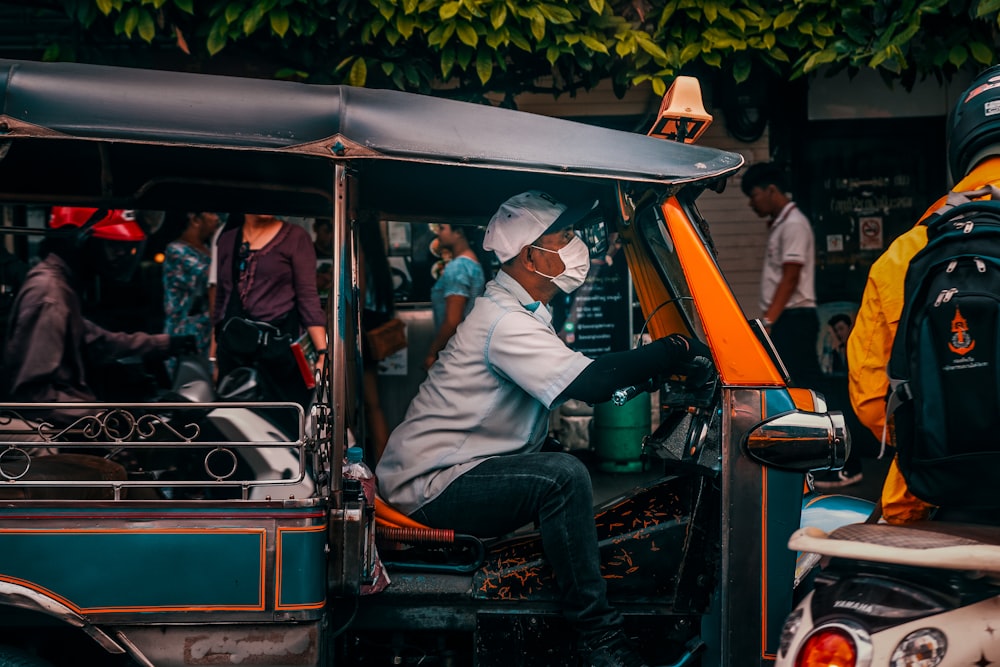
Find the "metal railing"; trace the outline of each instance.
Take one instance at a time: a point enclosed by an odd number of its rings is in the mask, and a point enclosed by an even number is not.
[[[145,499],[205,499],[222,495],[247,500],[253,495],[275,494],[281,489],[261,490],[271,487],[293,488],[298,498],[314,489],[308,465],[317,450],[316,427],[314,415],[307,418],[300,404],[288,402],[243,402],[187,403],[158,402],[154,403],[0,403],[0,499],[38,499],[46,496],[37,489],[107,489],[109,499],[119,500],[128,495],[128,489],[153,489],[141,495]]]

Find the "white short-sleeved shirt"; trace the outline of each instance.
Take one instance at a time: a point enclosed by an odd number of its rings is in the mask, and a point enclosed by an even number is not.
[[[404,513],[411,513],[438,496],[453,480],[490,457],[539,451],[547,434],[549,412],[567,386],[593,361],[566,346],[553,330],[549,309],[531,298],[525,288],[503,271],[490,281],[433,366],[408,409],[403,421],[392,433],[376,471],[381,496]]]
[[[772,301],[783,272],[783,265],[788,263],[801,264],[802,268],[798,283],[785,308],[815,307],[816,301],[814,281],[815,265],[815,248],[814,235],[809,221],[793,202],[789,202],[782,210],[770,228],[767,244],[767,252],[761,275],[760,309],[762,313],[767,311]]]

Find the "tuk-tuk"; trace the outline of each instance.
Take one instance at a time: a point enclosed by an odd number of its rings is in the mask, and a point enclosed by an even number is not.
[[[594,509],[610,597],[650,661],[710,665],[760,665],[774,661],[782,619],[792,607],[794,556],[783,547],[798,524],[805,471],[842,465],[850,442],[842,419],[813,391],[787,388],[786,374],[764,328],[741,312],[714,257],[708,226],[695,205],[700,194],[719,189],[744,164],[740,155],[684,143],[708,118],[674,113],[669,92],[654,133],[646,136],[509,110],[399,92],[73,64],[0,61],[0,207],[80,206],[117,209],[252,212],[333,220],[328,359],[310,410],[293,403],[168,400],[80,404],[92,412],[67,428],[54,428],[44,417],[55,405],[0,403],[0,665],[136,664],[141,665],[574,665],[578,663],[536,535],[530,529],[491,541],[432,540],[386,507],[371,507],[341,475],[346,447],[365,438],[361,383],[359,225],[398,220],[460,224],[487,221],[503,200],[522,191],[540,189],[563,201],[599,200],[607,228],[619,234],[648,332],[654,339],[676,332],[698,337],[711,347],[719,380],[700,394],[668,381],[660,390],[660,424],[642,444],[663,475]],[[128,477],[111,479],[50,464],[74,451],[126,463]],[[246,426],[266,411],[290,411],[298,428],[291,434]],[[174,456],[198,458],[188,477],[157,478],[157,463]],[[376,544],[393,583],[379,594],[360,595],[375,566]],[[3,226],[6,235],[39,232]]]

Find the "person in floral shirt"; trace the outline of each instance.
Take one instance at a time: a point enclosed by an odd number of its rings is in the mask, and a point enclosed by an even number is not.
[[[220,220],[217,214],[210,212],[187,213],[187,225],[177,240],[167,244],[163,266],[165,333],[172,335],[194,335],[197,342],[198,353],[207,359],[211,335],[211,316],[208,297],[208,278],[211,255],[209,244],[219,226]]]

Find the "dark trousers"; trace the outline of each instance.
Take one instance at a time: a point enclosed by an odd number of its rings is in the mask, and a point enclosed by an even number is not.
[[[817,349],[819,322],[816,308],[786,308],[771,326],[770,337],[791,377],[791,386],[814,389],[818,389],[822,383],[822,374],[819,364]]]
[[[561,452],[540,452],[532,454],[501,456],[486,460],[451,483],[442,494],[413,514],[413,518],[433,527],[446,528],[483,537],[502,535],[532,522],[538,522],[545,556],[553,569],[562,598],[564,613],[586,642],[622,626],[622,617],[607,601],[606,584],[600,573],[598,540],[594,521],[592,484],[587,468],[572,455]]]

